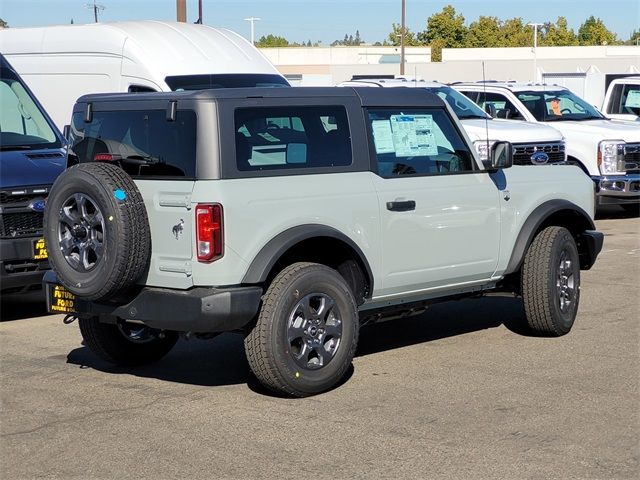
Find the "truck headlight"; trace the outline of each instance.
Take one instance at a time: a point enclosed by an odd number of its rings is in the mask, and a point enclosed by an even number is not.
[[[602,175],[621,174],[625,174],[626,170],[624,156],[625,142],[620,140],[607,140],[605,141],[601,141],[598,146],[598,156],[597,160],[599,169]]]
[[[484,162],[488,161],[490,153],[491,147],[497,140],[478,140],[473,143],[475,149],[479,156],[481,161]]]

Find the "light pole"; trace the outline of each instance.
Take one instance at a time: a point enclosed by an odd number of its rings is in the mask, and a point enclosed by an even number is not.
[[[400,75],[404,75],[405,71],[405,41],[404,43],[405,37],[405,0],[402,0],[401,6],[402,10],[401,15],[401,25],[400,46],[401,50],[400,67]]]
[[[249,21],[251,25],[251,43],[255,45],[255,32],[254,25],[256,21],[260,21],[262,19],[260,18],[254,17],[244,18],[245,21]]]
[[[526,25],[531,26],[534,28],[534,36],[533,41],[534,45],[533,49],[534,53],[534,65],[533,82],[535,83],[537,79],[537,35],[538,27],[544,25],[541,23],[533,23],[533,22]]]
[[[96,4],[96,0],[93,0],[93,3],[89,3],[85,4],[85,8],[92,9],[94,13],[94,17],[95,23],[98,23],[98,11],[100,10],[104,10],[106,7],[100,4]]]

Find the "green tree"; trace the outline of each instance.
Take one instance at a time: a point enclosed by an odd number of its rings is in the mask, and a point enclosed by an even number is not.
[[[578,39],[573,29],[568,28],[568,24],[566,18],[562,16],[557,18],[556,23],[550,22],[545,23],[542,29],[542,35],[539,44],[546,46],[570,46],[578,44]]]
[[[350,34],[345,34],[344,39],[342,40],[336,40],[330,44],[333,46],[358,46],[365,42],[360,37],[359,30],[356,30],[355,38]]]
[[[625,42],[625,44],[630,45],[636,45],[640,44],[640,30],[634,30],[631,35],[628,41]]]
[[[382,44],[385,45],[399,46],[400,44],[402,28],[400,24],[392,23],[392,30],[389,34],[387,40]],[[404,42],[405,46],[415,46],[420,45],[415,35],[409,28],[405,26]]]
[[[437,38],[431,42],[430,49],[431,47],[431,62],[442,62],[442,50],[444,46],[444,40]]]
[[[465,38],[467,33],[467,29],[464,18],[461,14],[457,14],[455,9],[452,5],[448,5],[443,8],[441,12],[433,14],[427,19],[426,30],[418,34],[419,43],[430,44],[437,39],[442,40],[442,44],[444,48],[450,48],[463,47],[465,44]]]
[[[503,38],[501,30],[501,22],[497,17],[487,16],[480,16],[478,20],[470,24],[468,30],[465,41],[465,46],[469,48],[477,48],[498,47],[502,46]]]
[[[580,45],[598,45],[613,44],[617,43],[616,34],[608,30],[601,19],[590,16],[580,27],[578,31],[578,39]]]
[[[503,38],[503,44],[500,46],[507,47],[521,47],[532,46],[533,38],[533,34],[532,27],[525,24],[521,18],[513,18],[505,21],[502,25],[501,30],[501,34]]]
[[[280,36],[272,35],[274,34],[268,34],[270,35],[260,37],[260,39],[256,42],[256,46],[264,48],[275,47],[286,47],[290,45],[289,41],[285,38]]]
[[[9,25],[4,20],[0,18],[0,28],[9,28]]]

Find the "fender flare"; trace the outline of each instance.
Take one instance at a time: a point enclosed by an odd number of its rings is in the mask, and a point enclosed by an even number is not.
[[[249,267],[242,280],[242,284],[257,284],[265,282],[274,265],[290,248],[302,241],[317,237],[330,237],[341,241],[348,245],[358,255],[360,262],[365,268],[365,274],[369,282],[369,292],[373,291],[374,276],[365,255],[357,244],[350,238],[335,228],[319,224],[306,224],[290,228],[277,235],[264,245],[251,262]]]
[[[518,271],[523,261],[526,252],[533,240],[539,228],[548,217],[559,211],[567,210],[575,212],[585,223],[589,227],[582,230],[595,230],[595,224],[589,215],[579,206],[569,201],[565,200],[556,199],[545,202],[534,209],[525,221],[518,235],[508,264],[504,274],[505,275]]]

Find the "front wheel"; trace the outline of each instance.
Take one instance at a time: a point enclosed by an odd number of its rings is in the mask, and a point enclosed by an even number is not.
[[[277,275],[265,293],[257,323],[245,340],[245,348],[249,364],[254,374],[263,385],[276,392],[299,397],[320,393],[333,387],[343,378],[353,358],[358,340],[359,322],[355,298],[346,282],[338,272],[323,265],[311,263],[296,263],[284,269]]]
[[[141,365],[157,361],[166,355],[173,347],[178,339],[178,333],[170,331],[159,331],[140,324],[119,320],[116,324],[100,323],[97,317],[79,318],[79,326],[85,344],[100,358],[110,363],[121,366],[130,366]]]
[[[576,317],[580,294],[580,268],[578,251],[573,237],[569,231],[563,227],[551,226],[538,233],[527,251],[521,273],[522,295],[527,324],[534,333],[551,336],[562,336],[570,331]]]

